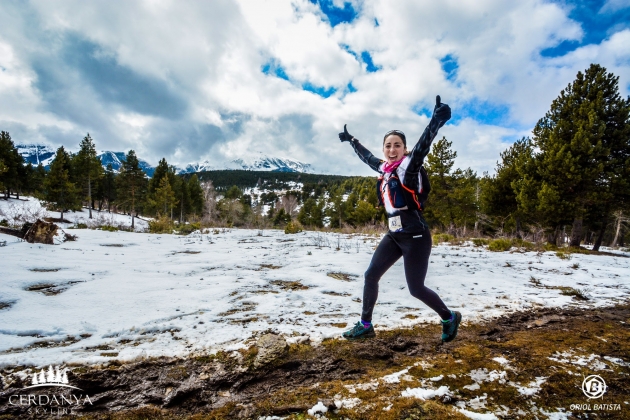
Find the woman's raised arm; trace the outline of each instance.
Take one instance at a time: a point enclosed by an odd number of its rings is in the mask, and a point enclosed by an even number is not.
[[[420,137],[417,143],[409,154],[410,162],[406,170],[410,173],[417,173],[422,165],[424,159],[427,155],[429,153],[432,142],[436,136],[438,131],[451,117],[451,108],[446,104],[442,104],[441,101],[439,94],[436,98],[436,103],[431,121]]]
[[[347,141],[351,144],[355,152],[359,157],[360,159],[374,170],[380,173],[379,169],[381,165],[384,161],[376,157],[367,149],[359,142],[359,140],[350,135],[347,130],[346,125],[344,125],[344,132],[338,134],[341,142]]]

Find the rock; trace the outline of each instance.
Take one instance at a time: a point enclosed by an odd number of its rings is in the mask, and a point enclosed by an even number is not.
[[[25,235],[24,238],[27,242],[32,243],[54,244],[53,238],[57,232],[58,227],[53,223],[49,223],[38,219],[28,230]]]
[[[258,349],[258,353],[254,361],[254,367],[258,367],[267,364],[276,359],[284,355],[288,349],[288,345],[284,337],[273,334],[265,334],[259,338],[256,344]]]

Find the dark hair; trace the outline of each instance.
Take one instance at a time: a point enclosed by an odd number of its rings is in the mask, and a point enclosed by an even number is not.
[[[383,141],[383,145],[387,137],[391,135],[395,135],[399,136],[402,140],[405,147],[406,147],[406,137],[404,133],[402,131],[398,130],[392,130],[388,132],[387,132],[384,137]]]

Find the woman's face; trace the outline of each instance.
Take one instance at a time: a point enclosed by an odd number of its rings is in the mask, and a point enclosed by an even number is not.
[[[386,162],[390,164],[399,160],[403,158],[406,152],[406,148],[402,140],[398,135],[392,134],[387,137],[384,142],[383,147],[383,151]]]

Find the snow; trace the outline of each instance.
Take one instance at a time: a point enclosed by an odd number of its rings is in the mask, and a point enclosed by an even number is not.
[[[311,416],[313,416],[317,413],[325,413],[329,410],[328,409],[321,401],[318,401],[318,403],[306,412]]]
[[[85,211],[63,214],[72,224],[58,224],[68,233],[78,236],[76,241],[53,245],[30,244],[8,235],[0,236],[7,244],[0,248],[0,303],[0,335],[0,366],[15,365],[47,366],[68,363],[99,364],[113,360],[128,361],[155,356],[182,356],[243,348],[253,343],[262,332],[271,330],[284,335],[292,342],[316,342],[339,335],[360,318],[364,274],[380,237],[308,231],[289,236],[278,230],[219,229],[182,236],[69,228],[75,223],[92,224]],[[484,320],[527,308],[580,306],[599,307],[626,300],[630,294],[629,258],[575,254],[569,264],[552,253],[494,253],[478,247],[442,244],[433,248],[426,284],[441,295],[448,306],[461,312],[465,322]],[[379,300],[374,312],[376,330],[405,327],[424,322],[438,323],[439,317],[408,293],[400,260],[381,278]],[[0,218],[59,216],[56,212],[44,212],[36,201],[0,200]],[[552,287],[590,287],[590,301],[576,301]],[[129,216],[93,212],[112,225],[131,225]],[[593,365],[596,359],[559,356],[557,361]],[[145,230],[147,223],[136,218],[136,230]],[[544,287],[538,287],[529,280],[533,275]],[[26,290],[33,286],[41,287],[39,292]],[[404,318],[409,314],[417,315],[417,319]],[[401,371],[398,380],[406,379]],[[579,269],[570,268],[579,262]]]
[[[441,397],[445,395],[451,395],[451,393],[448,386],[442,386],[437,389],[429,389],[420,387],[416,388],[408,388],[400,394],[404,397],[413,397],[425,400],[433,398],[437,396]]]
[[[498,420],[498,418],[492,413],[478,413],[474,412],[461,408],[457,410],[467,417],[476,420]]]
[[[527,387],[520,386],[511,382],[510,381],[509,385],[514,386],[521,395],[526,396],[532,396],[539,392],[542,384],[545,383],[548,378],[546,377],[536,377],[536,381],[531,381]]]

